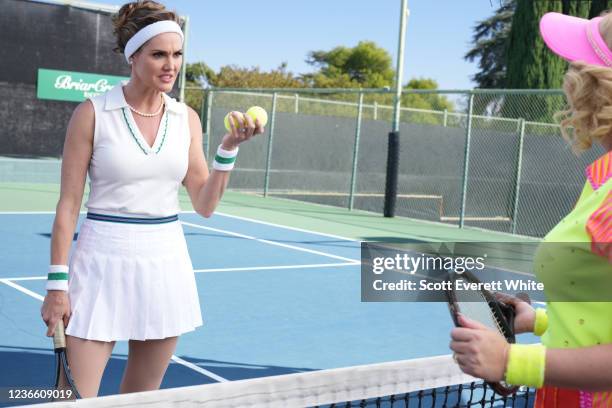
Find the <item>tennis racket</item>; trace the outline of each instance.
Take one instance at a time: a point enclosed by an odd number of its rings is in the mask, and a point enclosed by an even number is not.
[[[66,353],[66,341],[63,320],[60,319],[56,326],[53,338],[55,355],[56,355],[56,367],[55,390],[59,389],[62,376],[64,376],[66,382],[70,388],[72,394],[67,393],[66,397],[70,399],[76,396],[76,400],[81,398],[73,379],[71,373],[67,360]]]
[[[498,331],[510,343],[515,343],[514,324],[515,311],[513,306],[504,303],[500,301],[490,292],[484,289],[466,289],[466,285],[482,283],[482,282],[471,273],[467,271],[461,274],[451,271],[449,274],[450,287],[446,290],[449,308],[454,323],[456,327],[461,327],[458,317],[459,312],[468,318],[479,322],[494,330]],[[503,396],[512,394],[517,391],[519,387],[510,385],[503,382],[488,383],[495,392]]]

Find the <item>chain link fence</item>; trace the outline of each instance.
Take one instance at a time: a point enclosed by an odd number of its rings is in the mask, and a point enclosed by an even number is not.
[[[442,91],[405,91],[400,109],[400,155],[396,215],[454,225],[475,227],[529,236],[541,237],[571,210],[584,184],[584,168],[605,152],[597,146],[579,156],[573,154],[554,121],[554,114],[566,105],[561,91],[504,91],[500,90]],[[230,110],[245,111],[254,104],[268,110],[270,120],[265,134],[242,146],[237,166],[232,175],[229,187],[238,191],[382,213],[384,203],[388,134],[391,130],[393,113],[392,92],[385,90],[299,90],[267,92],[263,90],[206,90],[187,89],[187,98],[193,92],[201,92],[200,106],[203,120],[205,149],[209,163],[224,132],[223,117]],[[423,105],[441,108],[426,110]]]

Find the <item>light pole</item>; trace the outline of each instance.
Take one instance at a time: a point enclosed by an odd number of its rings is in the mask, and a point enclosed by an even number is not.
[[[399,158],[399,134],[400,114],[402,90],[402,83],[404,59],[405,37],[407,22],[410,12],[408,8],[408,0],[401,0],[400,23],[397,60],[394,102],[394,111],[392,129],[388,137],[388,147],[386,177],[385,190],[384,217],[393,217],[395,213],[395,209],[397,193]]]
[[[394,113],[392,131],[397,133],[399,130],[401,101],[403,76],[404,60],[405,38],[408,17],[410,16],[410,11],[408,7],[408,0],[401,0],[400,25],[397,56],[395,93],[394,102]]]

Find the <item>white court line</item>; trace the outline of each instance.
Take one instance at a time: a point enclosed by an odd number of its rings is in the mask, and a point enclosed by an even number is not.
[[[5,284],[16,289],[21,292],[32,297],[41,301],[41,302],[44,301],[44,297],[30,290],[7,279],[0,279],[0,282]]]
[[[364,241],[332,234],[319,232],[311,230],[294,227],[263,221],[258,220],[251,218],[227,214],[222,212],[216,212],[213,214],[225,217],[238,219],[259,224],[271,226],[279,228],[301,232],[343,240],[351,242],[366,242]],[[27,215],[50,214],[55,214],[55,211],[27,211],[13,212],[5,211],[7,212],[0,211],[0,215]],[[197,214],[192,210],[190,211],[181,211],[180,214]],[[88,211],[80,211],[80,215],[86,214]],[[418,220],[416,221],[429,222],[424,220]],[[440,223],[431,222],[438,225]]]
[[[314,250],[266,240],[242,234],[191,223],[183,221],[179,221],[183,224],[196,228],[206,229],[240,237],[265,243],[284,247],[292,249],[311,253],[355,263],[360,262],[356,260]],[[308,233],[317,235],[326,236],[339,239],[356,242],[360,242],[348,238],[301,229],[274,224],[247,218],[218,213],[218,214],[223,216],[245,220],[256,223]],[[39,214],[53,214],[56,212],[0,212],[0,215]],[[183,211],[180,213],[196,213],[192,211]],[[83,211],[79,214],[86,214]]]
[[[24,211],[14,212],[6,211],[2,211],[1,213],[0,211],[0,215],[29,215],[48,214],[55,214],[55,211]]]
[[[258,220],[250,218],[227,214],[220,212],[216,212],[213,214],[225,217],[238,219],[269,226],[308,233],[310,234],[323,236],[354,242],[362,242],[359,240],[320,232],[277,224]],[[0,216],[3,215],[54,215],[56,211],[21,211],[17,212],[5,211],[0,211]],[[196,214],[196,211],[181,211],[180,214]],[[80,211],[79,214],[83,215],[87,214],[87,211]]]
[[[343,260],[347,260],[358,265],[358,261],[333,255],[298,247],[291,246],[244,235],[227,231],[181,221],[182,224],[188,225],[197,228],[207,229],[258,241],[275,245],[284,246],[290,248],[314,253],[325,256],[332,257]],[[285,226],[278,224],[261,221],[249,218],[221,213],[214,213],[217,215],[243,220],[250,222],[291,230],[317,235],[325,236],[355,242],[363,242],[330,234],[316,232],[304,229]],[[507,268],[496,268],[502,271],[524,276],[533,277],[533,274],[528,273]],[[0,212],[0,215],[7,214],[53,214],[56,212],[17,212],[13,213],[7,212]],[[209,270],[195,270],[195,272],[215,272],[226,271],[221,269],[213,269]],[[34,278],[8,278],[12,280],[40,279],[36,277]],[[238,270],[257,270],[255,269],[242,269],[228,268],[227,271]],[[181,214],[195,214],[195,211],[182,211]],[[273,267],[263,267],[260,269],[281,269]],[[330,265],[322,266],[343,266],[345,265]],[[83,210],[80,214],[86,214]],[[310,266],[302,266],[307,269]]]
[[[229,381],[194,364],[184,360],[174,355],[170,358],[179,364],[180,364],[188,368],[213,379],[220,382],[224,382]],[[44,297],[30,290],[7,279],[0,279],[0,282],[14,288],[23,293],[41,301],[44,301]]]
[[[182,224],[197,228],[218,232],[263,243],[282,247],[292,249],[299,251],[306,252],[341,260],[349,262],[360,262],[360,261],[323,252],[300,247],[267,240],[247,235],[225,230],[210,227],[206,227],[198,224],[189,223],[184,221],[181,221]]]
[[[215,215],[219,215],[225,217],[238,219],[260,224],[301,232],[309,233],[310,234],[324,236],[347,241],[354,242],[362,242],[362,241],[336,235],[325,233],[294,227],[292,227],[274,223],[262,221],[250,218],[240,216],[232,215],[220,212],[215,212]]]
[[[291,265],[281,265],[253,267],[216,268],[202,269],[194,269],[195,273],[232,272],[235,271],[246,271],[269,270],[296,269],[332,267],[351,266],[356,266],[362,264],[359,262],[348,262],[344,263],[337,263],[315,264]],[[6,278],[0,279],[0,281],[23,281],[46,280],[48,276],[36,276],[32,277],[22,277]]]
[[[36,280],[40,280],[47,279],[47,276],[34,276],[32,277],[24,277],[6,278],[0,279],[0,281],[5,281],[3,280],[10,281],[21,281]]]
[[[349,238],[295,227],[291,227],[240,216],[232,215],[220,212],[215,212],[215,215],[238,219],[260,224],[317,235],[355,242],[363,242]],[[34,214],[55,214],[55,211],[42,211],[38,212],[0,212],[0,215],[9,214],[7,215]],[[359,263],[355,259],[346,264],[321,264],[321,267],[326,266],[341,266]],[[527,273],[504,268],[499,269],[517,274],[528,276],[534,276]],[[46,277],[32,277],[28,278],[10,278],[10,280],[27,280],[46,279]],[[181,221],[183,224],[193,226],[197,228],[206,228],[214,230],[212,227],[206,227]],[[253,237],[243,236],[248,239],[254,239],[260,241],[283,246],[284,244],[275,243],[259,239]],[[204,270],[195,270],[195,272],[210,272],[225,271],[220,269],[214,269]],[[255,270],[258,268],[247,268],[243,269],[237,268],[226,268],[227,271],[236,270]],[[181,214],[195,214],[195,211],[181,211]],[[282,269],[277,267],[261,267],[261,269]],[[546,302],[532,302],[535,304],[542,305],[546,305]],[[227,231],[217,230],[221,232],[233,234]],[[316,266],[300,266],[305,268]],[[310,251],[301,247],[300,250]],[[323,256],[329,256],[334,257],[333,255],[327,254]],[[81,210],[80,214],[87,214]],[[300,248],[295,246],[293,249]],[[234,233],[238,236],[241,234]],[[297,268],[301,267],[296,265]]]
[[[179,364],[180,364],[202,374],[215,380],[219,382],[227,382],[230,381],[216,374],[198,366],[175,355],[172,355],[171,359]]]
[[[226,268],[202,269],[197,269],[193,272],[199,273],[220,272],[243,271],[270,270],[295,269],[316,268],[329,267],[352,266],[356,266],[361,264],[357,262],[349,262],[345,263],[314,264],[297,265],[277,266],[248,267]]]
[[[351,242],[361,242],[363,241],[341,236],[332,234],[319,232],[311,230],[294,227],[258,220],[251,218],[227,214],[222,212],[215,212],[214,215],[242,220],[259,224],[271,226],[279,228],[301,232],[343,240]],[[51,214],[55,214],[55,211],[25,211],[15,212],[5,211],[7,212],[0,211],[0,215],[28,215]],[[181,211],[180,214],[196,214],[196,211]],[[80,214],[86,214],[86,211],[80,211]]]

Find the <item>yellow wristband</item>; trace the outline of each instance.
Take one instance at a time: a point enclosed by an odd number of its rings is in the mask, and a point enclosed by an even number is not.
[[[548,318],[546,310],[542,308],[538,308],[536,311],[536,315],[534,325],[534,331],[533,331],[536,336],[541,336],[546,332],[548,325]]]
[[[532,387],[540,388],[544,383],[546,348],[540,344],[527,345],[515,344],[511,344],[508,356],[507,366],[505,375],[505,379],[507,383],[515,385],[526,385]]]

